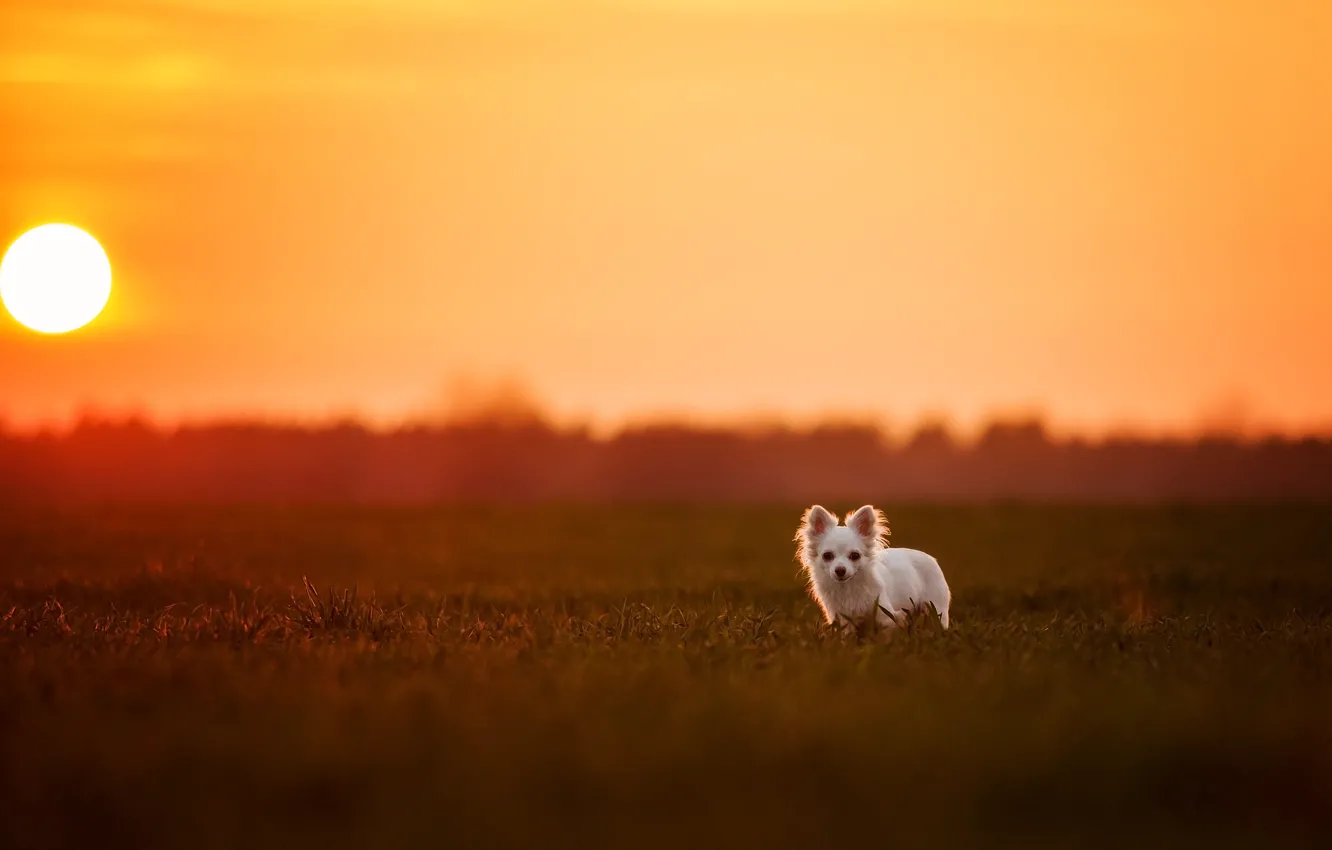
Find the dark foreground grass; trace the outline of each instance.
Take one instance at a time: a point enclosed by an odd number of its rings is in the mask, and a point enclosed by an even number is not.
[[[935,551],[955,588],[954,629],[944,633],[923,618],[895,637],[842,635],[825,628],[801,588],[789,541],[799,510],[770,508],[254,509],[9,510],[0,527],[0,845],[101,847],[692,846],[1319,846],[1332,829],[1332,509],[893,508],[894,542]]]

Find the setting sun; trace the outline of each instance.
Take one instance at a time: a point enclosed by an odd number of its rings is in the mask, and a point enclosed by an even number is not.
[[[86,325],[99,315],[109,299],[111,288],[111,270],[108,258],[99,243],[85,231],[67,224],[47,224],[28,231],[12,244],[0,264],[0,299],[18,322],[35,331],[51,334],[65,333]]]

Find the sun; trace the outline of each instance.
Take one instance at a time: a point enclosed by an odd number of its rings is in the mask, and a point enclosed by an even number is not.
[[[9,248],[0,264],[0,300],[16,320],[32,330],[49,334],[65,333],[84,326],[98,316],[108,302],[111,290],[111,267],[106,254],[97,240],[81,229],[67,224],[46,224],[24,233]]]

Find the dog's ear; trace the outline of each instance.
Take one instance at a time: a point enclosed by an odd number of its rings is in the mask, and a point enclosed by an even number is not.
[[[800,535],[807,539],[813,539],[823,535],[838,524],[837,518],[830,512],[819,505],[814,505],[805,512],[802,521]]]
[[[870,505],[865,505],[847,516],[846,525],[852,529],[860,536],[868,540],[876,540],[882,536],[886,527],[886,522],[881,512]]]

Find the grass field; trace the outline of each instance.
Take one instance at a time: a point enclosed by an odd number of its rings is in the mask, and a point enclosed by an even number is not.
[[[1314,847],[1332,831],[1332,508],[1242,509],[963,508],[887,507],[896,543],[938,555],[954,589],[953,629],[944,633],[922,620],[892,639],[831,633],[804,592],[790,542],[799,507],[677,507],[76,509],[7,508],[0,527],[0,846],[171,847],[609,846],[616,847],[1172,846]]]

